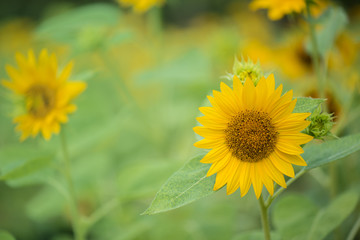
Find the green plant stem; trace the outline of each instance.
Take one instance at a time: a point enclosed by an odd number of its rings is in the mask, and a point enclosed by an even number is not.
[[[266,207],[269,208],[271,204],[271,203],[286,189],[281,187],[280,189],[279,187],[273,195],[268,197],[266,201]],[[294,178],[289,179],[286,183],[287,186],[291,185],[291,184],[304,174],[306,173],[306,172],[305,168],[302,168],[295,176]]]
[[[72,225],[75,237],[76,240],[84,240],[86,235],[86,229],[82,227],[79,211],[78,210],[76,196],[74,187],[71,174],[71,165],[65,136],[64,129],[60,132],[61,142],[61,146],[63,154],[63,173],[66,180],[67,186],[69,192],[70,200],[70,208],[72,219]]]
[[[264,233],[264,239],[267,240],[271,240],[270,233],[270,229],[268,213],[268,207],[270,206],[266,206],[262,195],[261,195],[259,199],[258,198],[259,206],[261,211],[261,215],[262,225]]]
[[[314,69],[316,73],[318,85],[319,95],[320,98],[325,98],[325,85],[323,80],[322,77],[320,66],[320,56],[318,46],[315,29],[315,25],[312,18],[310,8],[310,3],[306,0],[306,5],[307,15],[310,32],[310,37],[312,48],[312,60]]]
[[[87,220],[87,227],[89,228],[112,211],[117,207],[119,206],[120,202],[117,198],[114,198],[102,206],[93,213]]]
[[[350,231],[346,239],[347,240],[351,240],[355,239],[356,234],[359,232],[360,226],[360,216],[357,221],[356,221],[354,225]]]

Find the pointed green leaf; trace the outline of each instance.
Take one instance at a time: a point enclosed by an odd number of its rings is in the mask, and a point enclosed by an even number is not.
[[[0,180],[11,180],[21,178],[27,176],[43,169],[50,165],[52,161],[52,157],[48,157],[38,158],[28,161],[12,170],[7,172],[1,176],[0,175]]]
[[[317,215],[312,225],[308,238],[308,240],[319,240],[323,239],[344,221],[352,212],[355,208],[357,204],[359,198],[359,194],[355,191],[350,191],[343,194],[338,197],[325,208],[320,211]]]
[[[150,206],[143,214],[149,214],[149,215],[171,210],[182,206],[190,203],[196,200],[209,195],[213,193],[213,188],[215,181],[215,175],[206,178],[206,174],[210,166],[207,164],[200,163],[200,161],[204,155],[198,155],[192,159],[187,163],[179,170],[173,174],[161,188],[156,195],[153,201]]]
[[[306,160],[307,164],[306,169],[311,169],[334,161],[345,157],[359,150],[360,150],[360,134],[354,134],[356,135],[351,135],[340,139],[328,141],[319,145],[320,144],[316,144],[310,145],[305,147],[304,152],[301,156]]]
[[[315,98],[305,97],[299,97],[295,99],[297,99],[297,102],[293,112],[296,113],[303,113],[308,112],[312,113],[319,105],[325,101],[324,99]]]

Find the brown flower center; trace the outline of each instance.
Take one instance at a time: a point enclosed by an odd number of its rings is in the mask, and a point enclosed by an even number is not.
[[[32,114],[35,117],[42,118],[46,116],[53,108],[55,104],[55,94],[54,90],[49,87],[41,85],[34,85],[27,91],[26,96],[26,106],[28,113]]]
[[[278,133],[271,121],[271,119],[267,113],[253,110],[245,110],[232,117],[225,132],[226,136],[226,143],[235,157],[242,161],[249,162],[257,162],[269,156],[274,150],[277,141]]]

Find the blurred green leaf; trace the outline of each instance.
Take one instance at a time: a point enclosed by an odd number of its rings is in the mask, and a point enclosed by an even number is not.
[[[307,240],[319,240],[323,239],[332,231],[344,221],[352,212],[355,208],[357,204],[359,198],[359,194],[353,190],[348,192],[344,193],[331,202],[330,205],[320,211],[317,215],[312,225],[312,227]]]
[[[280,199],[274,206],[272,215],[275,228],[279,231],[284,239],[292,240],[296,239],[300,240],[306,238],[308,232],[311,227],[313,219],[318,211],[318,209],[312,201],[306,197],[302,195],[298,194],[289,194]]]
[[[136,80],[138,84],[142,84],[151,82],[154,83],[170,83],[178,85],[198,84],[201,81],[205,81],[211,77],[211,65],[208,58],[202,53],[198,50],[192,49],[180,56],[176,58],[171,61],[167,61],[158,67],[147,70],[143,72],[137,76]]]
[[[346,14],[345,10],[340,7],[330,7],[321,17],[320,25],[323,27],[316,32],[318,48],[319,52],[323,57],[331,50],[333,46],[337,36],[345,27],[348,22],[348,18]],[[311,45],[308,41],[307,48],[311,50]]]
[[[113,25],[117,23],[120,16],[120,10],[112,5],[108,4],[98,3],[76,8],[59,15],[49,18],[42,22],[36,30],[35,35],[41,38],[52,38],[61,41],[70,42],[74,41],[74,35],[76,36],[84,31],[89,31],[89,29],[95,29],[99,30],[100,28],[107,27]]]
[[[42,177],[52,171],[54,169],[48,167],[52,164],[52,160],[55,154],[50,149],[44,149],[38,145],[33,145],[24,143],[20,145],[19,144],[6,146],[0,149],[0,170],[2,174],[0,180],[4,180],[10,185],[14,187],[26,185],[36,183],[44,180]]]
[[[3,240],[16,240],[15,237],[12,236],[9,232],[2,230],[0,230],[0,239]]]
[[[0,180],[11,180],[21,178],[25,176],[27,176],[43,169],[47,167],[51,164],[53,157],[50,156],[46,157],[38,158],[30,160],[10,171],[0,176]]]
[[[312,113],[319,105],[325,101],[324,99],[313,98],[307,97],[299,97],[295,99],[297,99],[297,102],[293,112],[296,113],[303,113],[308,112]]]
[[[304,168],[311,169],[334,161],[345,157],[359,150],[360,150],[360,134],[356,134],[354,135],[347,136],[340,139],[327,141],[321,144],[316,144],[310,145],[305,147],[304,152],[302,156],[306,161],[308,165]]]
[[[41,189],[33,198],[29,200],[26,206],[26,212],[29,217],[34,221],[41,222],[45,222],[52,218],[59,216],[62,212],[64,207],[65,201],[63,196],[52,186]]]
[[[209,195],[213,193],[213,188],[215,181],[215,175],[206,178],[206,174],[210,166],[207,164],[200,163],[200,161],[204,155],[198,155],[192,159],[179,170],[173,174],[161,188],[156,195],[153,201],[150,206],[143,214],[154,214],[174,209],[190,203],[196,200]]]
[[[172,161],[152,161],[150,160],[146,162],[140,162],[129,166],[125,166],[119,173],[118,183],[119,189],[119,193],[122,198],[126,199],[144,196],[145,195],[152,194],[158,190],[161,186],[166,178],[174,171],[174,165]]]

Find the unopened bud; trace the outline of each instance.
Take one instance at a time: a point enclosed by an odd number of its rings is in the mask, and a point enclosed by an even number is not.
[[[331,114],[326,113],[322,112],[321,107],[320,105],[312,114],[310,117],[310,121],[311,121],[310,125],[305,129],[305,133],[312,136],[316,139],[320,139],[322,140],[327,136],[334,136],[331,132],[334,123],[333,120],[333,115]]]
[[[250,79],[254,84],[256,86],[258,82],[264,75],[260,66],[259,62],[255,64],[249,58],[246,62],[242,56],[240,62],[236,56],[235,58],[233,68],[233,72],[228,74],[228,78],[232,80],[235,74],[239,79],[244,84],[247,79]]]

